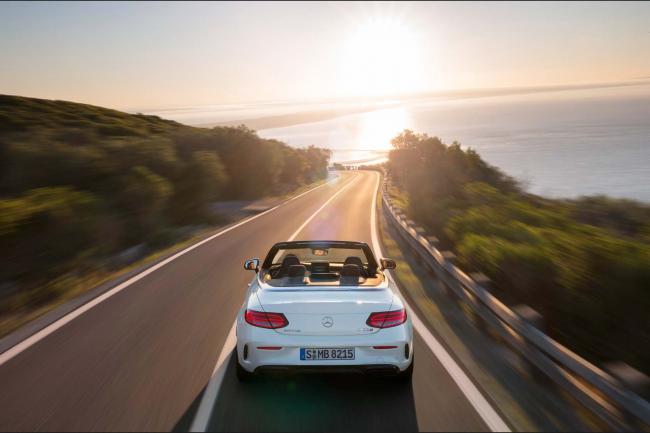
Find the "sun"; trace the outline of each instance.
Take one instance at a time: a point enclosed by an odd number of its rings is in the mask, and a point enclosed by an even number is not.
[[[418,43],[415,33],[404,23],[398,20],[389,18],[374,18],[359,25],[351,34],[342,50],[343,58],[341,63],[340,84],[345,93],[352,95],[373,96],[398,94],[416,90],[420,84],[421,69],[418,54]]]

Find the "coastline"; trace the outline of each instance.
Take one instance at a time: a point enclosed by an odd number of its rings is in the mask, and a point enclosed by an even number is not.
[[[348,115],[371,112],[377,110],[388,109],[409,104],[416,104],[431,101],[449,101],[471,99],[479,99],[508,96],[541,94],[546,93],[560,93],[569,91],[644,86],[650,84],[650,79],[637,79],[639,80],[605,83],[561,85],[474,89],[414,93],[400,96],[389,96],[360,107],[298,111],[283,114],[254,117],[244,117],[234,120],[196,123],[188,122],[187,124],[194,127],[211,128],[219,126],[229,127],[244,125],[255,131],[293,126],[303,124],[320,122]],[[392,101],[388,104],[384,101]]]

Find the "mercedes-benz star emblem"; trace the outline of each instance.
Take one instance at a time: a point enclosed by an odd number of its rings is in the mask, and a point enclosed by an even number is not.
[[[330,316],[326,316],[324,317],[323,317],[321,322],[324,327],[328,328],[332,327],[334,322],[332,317]]]

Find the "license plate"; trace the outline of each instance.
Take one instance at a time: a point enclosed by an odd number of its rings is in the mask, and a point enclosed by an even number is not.
[[[355,360],[355,348],[300,348],[300,360],[307,361],[339,360]]]

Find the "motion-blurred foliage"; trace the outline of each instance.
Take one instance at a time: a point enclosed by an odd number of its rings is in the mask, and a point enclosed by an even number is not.
[[[23,290],[35,294],[30,300],[47,299],[49,295],[33,288],[50,287],[47,282],[65,273],[76,272],[87,264],[116,254],[136,245],[163,245],[176,227],[214,222],[215,217],[209,208],[215,200],[252,199],[273,194],[284,194],[301,185],[326,177],[329,151],[317,148],[295,149],[275,140],[262,139],[245,127],[194,128],[153,116],[128,114],[113,110],[82,104],[0,95],[0,250],[4,253],[0,273],[0,292]]]
[[[474,150],[462,150],[460,144],[445,145],[437,138],[405,131],[393,140],[388,165],[396,185],[405,193],[410,217],[439,237],[443,248],[455,250],[463,268],[484,272],[494,281],[498,297],[511,304],[526,303],[544,314],[552,335],[580,353],[597,360],[622,360],[650,372],[650,206],[636,202],[599,196],[568,200],[552,200],[525,193],[514,180],[483,161]]]

